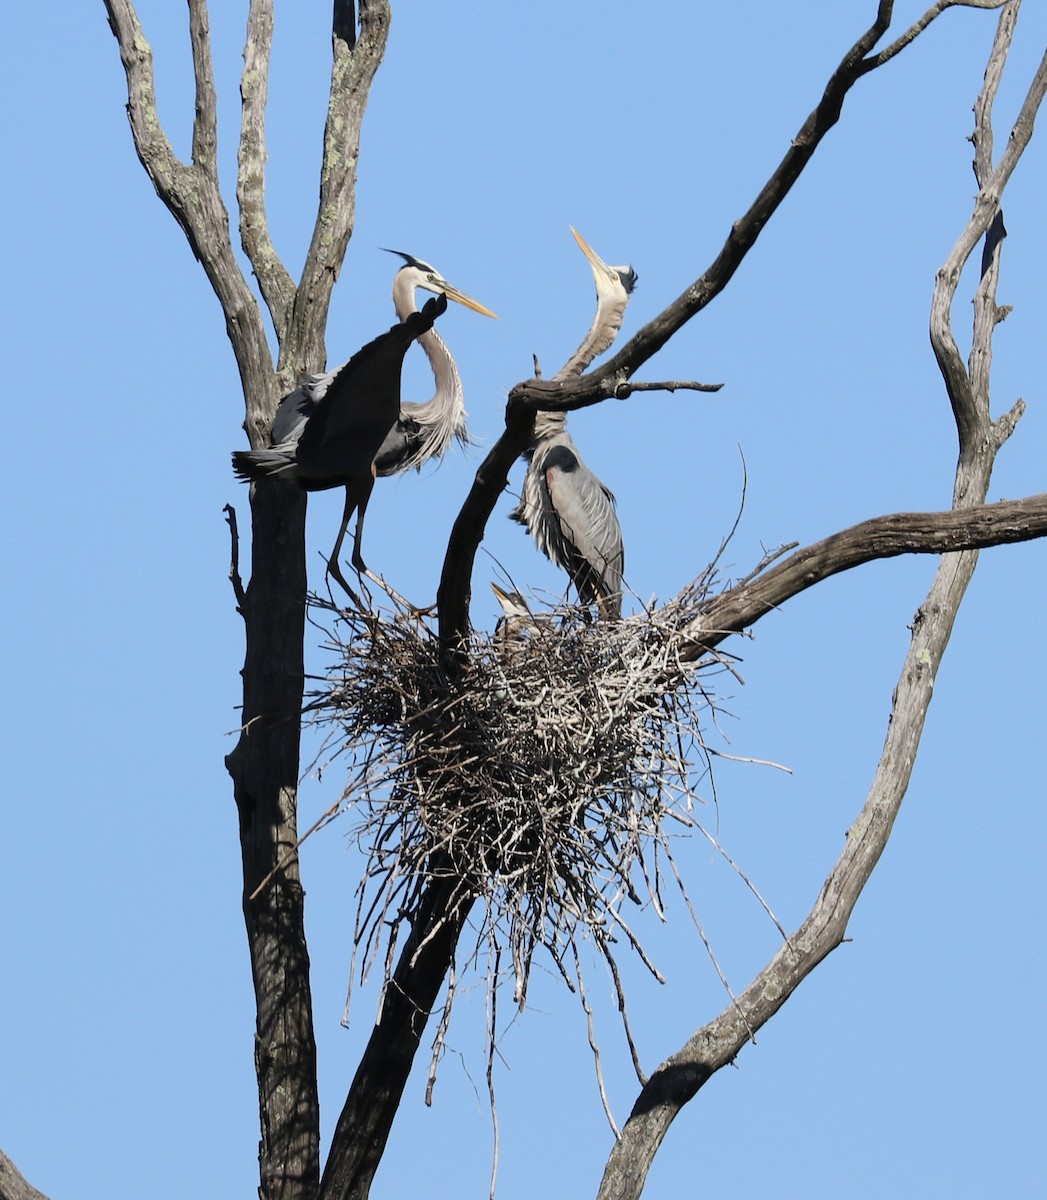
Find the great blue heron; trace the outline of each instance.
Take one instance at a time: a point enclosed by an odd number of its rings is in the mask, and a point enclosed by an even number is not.
[[[271,446],[266,450],[233,452],[233,465],[238,477],[248,480],[270,475],[297,479],[308,491],[337,486],[339,481],[306,480],[301,461],[301,446],[309,445],[315,469],[322,431],[307,434],[319,416],[333,404],[346,412],[336,423],[345,423],[345,443],[351,440],[350,427],[355,419],[367,432],[362,441],[372,452],[370,478],[385,476],[421,465],[431,457],[443,455],[452,440],[468,441],[461,383],[454,360],[430,320],[403,345],[403,352],[415,336],[428,357],[436,384],[436,392],[428,403],[403,402],[398,394],[403,353],[390,370],[395,369],[397,407],[392,422],[385,422],[389,412],[383,406],[381,421],[385,431],[376,448],[373,442],[376,430],[370,415],[374,410],[358,381],[338,382],[359,356],[334,371],[311,375],[281,401],[271,427]],[[394,279],[393,299],[398,318],[407,325],[418,312],[415,290],[422,288],[446,299],[451,299],[490,318],[496,315],[449,283],[430,265],[401,252],[393,251],[405,260]],[[347,488],[345,516],[330,563],[332,574],[345,587],[336,562],[348,519],[359,502]],[[366,500],[360,510],[353,563],[360,570],[359,537]],[[352,448],[354,465],[363,448]],[[337,465],[328,458],[329,469],[337,475]],[[333,388],[338,393],[335,402],[327,400]]]
[[[596,604],[603,619],[616,619],[621,616],[624,546],[613,494],[585,464],[567,430],[565,413],[541,412],[536,416],[533,443],[527,452],[528,464],[519,503],[509,516],[526,527],[546,556],[570,575],[583,605]],[[597,356],[613,344],[638,277],[630,266],[608,266],[572,227],[571,231],[592,267],[597,293],[597,312],[584,341],[553,379],[562,379],[582,373]]]
[[[366,570],[360,551],[365,511],[375,479],[374,459],[398,418],[400,410],[400,378],[403,359],[411,342],[431,329],[436,318],[447,310],[447,296],[440,295],[364,347],[329,379],[323,394],[300,429],[292,448],[277,446],[265,451],[238,451],[233,454],[234,470],[244,481],[270,475],[296,480],[306,492],[345,486],[346,501],[339,533],[329,561],[329,571],[349,591],[340,571],[338,559],[347,525],[355,510],[358,514],[352,562],[359,572]]]

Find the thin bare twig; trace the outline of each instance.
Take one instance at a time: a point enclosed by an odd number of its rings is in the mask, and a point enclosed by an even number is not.
[[[246,595],[239,569],[239,540],[236,511],[231,504],[226,504],[223,509],[225,513],[230,532],[230,558],[229,577],[236,601],[238,611],[243,615],[246,604]]]
[[[614,399],[624,399],[635,393],[655,391],[664,391],[673,393],[679,390],[687,390],[708,393],[714,393],[719,391],[724,387],[723,383],[708,384],[695,381],[655,381],[647,382],[630,380],[616,386],[613,395]]]

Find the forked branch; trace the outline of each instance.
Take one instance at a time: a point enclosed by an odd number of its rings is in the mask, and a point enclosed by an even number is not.
[[[882,755],[866,803],[848,832],[845,846],[807,919],[731,1006],[696,1032],[679,1051],[661,1064],[640,1094],[607,1163],[598,1200],[637,1200],[657,1149],[674,1117],[716,1071],[734,1059],[748,1038],[781,1007],[806,976],[843,940],[852,909],[885,847],[904,796],[920,742],[933,687],[958,609],[977,562],[976,548],[942,556],[934,580],[912,626],[912,639],[894,694]],[[932,318],[932,338],[957,425],[961,448],[954,491],[954,512],[936,515],[920,530],[921,519],[895,518],[867,524],[853,543],[896,537],[946,549],[983,544],[970,534],[1001,517],[1000,535],[1012,518],[1032,536],[1043,536],[1047,496],[1035,496],[1011,506],[983,505],[997,451],[1021,415],[1021,401],[996,423],[989,414],[988,369],[963,372],[952,353],[951,306],[956,278],[980,237],[987,237],[980,291],[986,311],[995,311],[995,285],[1002,237],[991,231],[999,216],[999,198],[1014,163],[1004,164],[1016,139],[1013,134],[1003,161],[990,176],[999,186],[982,186],[973,214],[939,275]],[[790,579],[805,586],[804,573],[823,578],[827,561],[839,561],[830,540],[802,552],[737,590],[735,601],[752,601],[748,588]],[[991,99],[977,107],[976,154],[984,157],[991,143]],[[976,315],[974,337],[978,363],[988,363],[994,321]],[[1035,79],[1018,124],[1030,127],[1043,92]],[[1010,41],[998,34],[990,60],[990,74],[1001,67]],[[1012,22],[1021,0],[1008,0],[1000,28]],[[723,610],[719,618],[726,625],[746,618]],[[975,170],[986,168],[989,158],[982,157]],[[766,595],[757,606],[773,601]],[[703,619],[716,620],[710,611]]]
[[[220,194],[216,162],[216,108],[205,0],[191,0],[190,19],[197,106],[192,139],[193,163],[180,162],[161,126],[157,109],[152,52],[131,0],[105,0],[111,27],[118,42],[128,88],[127,110],[136,152],[159,197],[180,225],[220,302],[239,370],[245,396],[264,406],[271,417],[277,398],[270,354],[257,301],[237,263],[232,248],[228,214]],[[252,430],[253,445],[264,445],[264,431]]]

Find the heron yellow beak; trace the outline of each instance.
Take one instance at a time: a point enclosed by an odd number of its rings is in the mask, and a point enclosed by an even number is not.
[[[485,306],[465,294],[445,281],[441,281],[440,288],[447,298],[456,302],[471,310],[488,317],[497,319],[496,314]]]
[[[582,251],[588,260],[594,271],[598,271],[602,273],[606,276],[610,276],[613,272],[613,268],[609,267],[600,257],[585,241],[579,233],[573,227],[569,227],[571,232]]]

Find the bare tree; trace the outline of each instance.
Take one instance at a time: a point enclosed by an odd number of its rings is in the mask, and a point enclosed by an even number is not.
[[[734,587],[692,593],[676,606],[670,641],[679,668],[705,660],[732,636],[819,581],[872,560],[904,554],[940,555],[935,581],[920,606],[895,694],[888,734],[874,783],[812,911],[745,990],[646,1078],[610,1156],[598,1195],[604,1200],[638,1196],[665,1132],[680,1109],[788,999],[803,979],[843,940],[852,909],[885,846],[909,781],[935,678],[980,548],[1047,535],[1047,494],[991,505],[985,502],[995,455],[1022,418],[1022,401],[995,418],[990,409],[991,336],[1008,311],[997,303],[996,288],[1005,232],[1001,207],[1004,190],[1029,140],[1047,82],[1047,57],[1040,63],[1001,154],[994,151],[993,108],[1021,0],[941,0],[885,47],[894,4],[880,0],[873,22],[848,50],[782,160],[706,271],[607,362],[576,378],[522,381],[509,393],[504,432],[486,457],[450,533],[438,595],[437,672],[450,696],[469,675],[476,652],[468,615],[477,547],[511,468],[530,442],[536,413],[571,411],[654,386],[633,378],[682,327],[722,292],[840,115],[849,90],[912,43],[949,7],[999,9],[996,36],[975,110],[974,167],[978,190],[973,211],[936,279],[930,333],[957,430],[959,451],[951,510],[876,517],[783,557],[770,558]],[[367,1197],[424,1030],[455,960],[456,945],[484,884],[447,849],[429,847],[404,909],[409,932],[389,973],[380,1013],[345,1100],[325,1163],[321,1165],[315,1044],[297,848],[306,584],[304,539],[305,495],[293,484],[264,479],[251,487],[251,579],[242,585],[235,556],[231,576],[246,635],[242,735],[227,760],[240,821],[244,907],[257,1009],[255,1053],[260,1117],[260,1195],[267,1199]],[[332,24],[333,61],[317,215],[302,277],[293,281],[269,238],[265,207],[265,119],[273,18],[273,0],[251,0],[244,61],[237,187],[240,238],[263,304],[236,261],[216,163],[217,109],[206,0],[188,0],[197,99],[189,163],[178,160],[156,114],[152,54],[131,0],[105,0],[128,84],[128,114],[137,153],[158,194],[186,234],[222,306],[245,396],[245,425],[252,447],[264,448],[278,400],[306,372],[323,366],[328,303],[352,233],[362,117],[385,47],[391,12],[386,0],[335,0]],[[965,364],[953,332],[953,305],[964,266],[981,247],[971,355]],[[7,1160],[0,1158],[0,1197],[36,1196]],[[280,350],[275,364],[267,341],[264,307]]]

